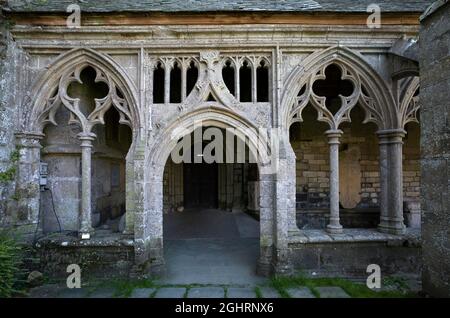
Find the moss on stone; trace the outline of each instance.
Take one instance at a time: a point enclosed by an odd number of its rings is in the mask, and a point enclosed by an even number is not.
[[[410,291],[405,284],[399,285],[395,284],[394,288],[387,290],[375,291],[370,289],[364,284],[341,278],[307,278],[303,276],[295,276],[291,277],[276,277],[271,279],[271,285],[284,297],[288,297],[286,289],[293,287],[308,287],[315,296],[320,298],[320,294],[316,288],[317,287],[335,286],[341,288],[353,298],[409,298],[418,297],[418,295]],[[388,285],[392,288],[392,285],[385,283],[386,287]]]

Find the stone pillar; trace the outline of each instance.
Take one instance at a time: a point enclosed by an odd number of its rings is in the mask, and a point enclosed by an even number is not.
[[[293,187],[295,187],[295,181],[292,185],[292,173],[291,175],[292,162],[289,160],[290,154],[289,150],[290,146],[289,141],[285,138],[281,138],[279,147],[279,154],[277,158],[272,157],[272,160],[276,160],[275,166],[271,166],[277,168],[273,171],[274,179],[274,184],[273,188],[274,192],[274,208],[273,212],[274,216],[274,241],[275,253],[272,261],[273,263],[273,271],[276,275],[280,274],[281,275],[289,274],[292,270],[289,258],[289,249],[288,245],[289,241],[289,231],[292,221],[291,205],[292,200],[291,196]]]
[[[296,158],[295,153],[288,139],[285,140],[286,150],[286,159],[287,163],[286,168],[286,189],[285,189],[287,197],[287,209],[289,232],[294,233],[300,231],[297,225],[296,214]]]
[[[388,156],[388,145],[389,139],[387,135],[379,132],[377,133],[379,140],[379,167],[380,171],[379,174],[380,192],[379,196],[380,208],[380,220],[379,229],[388,228],[389,220],[388,205],[389,187]]]
[[[170,103],[170,80],[171,68],[167,63],[165,66],[165,75],[164,94],[164,103],[166,104]]]
[[[260,215],[260,254],[257,267],[258,274],[264,276],[269,276],[272,272],[272,262],[274,247],[274,197],[275,199],[274,190],[274,179],[273,174],[266,173],[263,166],[260,171],[259,181],[260,191],[259,197]]]
[[[403,220],[403,180],[402,153],[403,139],[406,132],[402,129],[396,130],[385,130],[377,132],[379,137],[380,149],[380,223],[378,228],[380,232],[395,234],[403,234],[405,231],[405,226]]]
[[[125,227],[124,234],[135,234],[135,219],[137,213],[142,214],[144,209],[143,204],[144,201],[143,196],[144,169],[145,151],[145,141],[139,141],[130,157],[132,158],[127,158],[126,169],[126,204]]]
[[[339,140],[343,133],[341,130],[329,130],[325,133],[328,138],[328,142],[330,146],[330,222],[327,226],[327,231],[331,233],[342,233],[343,229],[340,223],[339,212],[339,146],[340,142]]]
[[[139,160],[139,165],[136,165],[135,172],[139,174],[135,183],[136,201],[135,224],[134,234],[135,238],[135,260],[140,272],[153,275],[160,276],[165,273],[165,267],[163,243],[163,180],[164,164],[160,165],[157,164],[145,165],[144,160]]]
[[[79,217],[79,237],[82,239],[90,239],[91,235],[93,231],[91,219],[91,170],[92,143],[92,141],[95,140],[96,135],[93,133],[80,133],[77,137],[81,140],[82,164],[82,171],[81,200],[81,209]]]
[[[126,194],[125,203],[126,207],[125,218],[125,228],[123,232],[125,234],[130,234],[130,235],[134,234],[134,227],[135,205],[135,196],[134,177],[135,179],[134,167],[135,167],[133,162],[127,159],[126,166]]]
[[[44,136],[43,134],[31,133],[16,133],[16,146],[19,152],[19,158],[17,164],[16,185],[15,194],[17,198],[17,214],[14,219],[15,225],[19,226],[18,230],[25,234],[30,234],[34,233],[39,222],[40,196],[40,152],[41,148],[40,141]]]

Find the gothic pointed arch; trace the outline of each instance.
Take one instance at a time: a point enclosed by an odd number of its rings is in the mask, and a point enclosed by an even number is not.
[[[319,120],[327,122],[335,130],[341,122],[350,121],[350,111],[358,102],[366,113],[365,122],[374,122],[381,130],[397,126],[394,100],[386,83],[381,77],[367,62],[361,54],[342,46],[335,46],[312,54],[293,70],[286,80],[286,84],[282,95],[281,110],[283,127],[289,127],[294,121],[302,121],[302,111],[310,102],[318,112]],[[341,79],[351,81],[355,89],[350,97],[341,96],[342,106],[338,113],[332,114],[325,106],[325,100],[313,93],[313,85],[316,80],[324,79],[326,67],[334,64],[340,68],[342,75]]]
[[[398,117],[398,121],[400,124],[400,128],[404,128],[407,123],[414,122],[419,123],[418,114],[420,107],[420,100],[418,94],[419,89],[420,85],[420,81],[419,77],[415,76],[408,82],[401,97],[399,105]]]
[[[152,149],[146,163],[148,165],[164,166],[164,165],[172,150],[180,138],[194,130],[196,124],[201,123],[206,126],[210,125],[225,129],[230,128],[234,129],[235,135],[243,140],[248,137],[249,147],[255,157],[260,159],[259,163],[261,166],[270,163],[270,149],[268,136],[264,134],[260,134],[258,127],[254,126],[251,122],[225,108],[209,104],[208,108],[202,107],[196,110],[174,120],[165,127],[152,143]]]
[[[138,103],[136,86],[128,76],[123,68],[107,55],[88,48],[76,48],[61,55],[49,66],[47,71],[42,75],[32,88],[33,103],[28,115],[24,120],[24,131],[41,133],[47,124],[56,124],[54,117],[59,107],[66,107],[70,112],[70,122],[79,124],[84,132],[90,132],[93,126],[104,122],[104,114],[113,106],[120,113],[120,123],[130,126],[134,136],[138,134],[142,124]],[[95,82],[102,82],[108,86],[108,94],[105,98],[95,100],[95,109],[89,114],[83,114],[78,107],[79,100],[67,96],[67,86],[74,82],[81,83],[80,74],[87,67],[94,69],[96,74]]]

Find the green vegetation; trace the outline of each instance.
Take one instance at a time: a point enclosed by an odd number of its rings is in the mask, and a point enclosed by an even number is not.
[[[260,287],[256,286],[258,287],[255,287],[255,293],[257,298],[263,298],[262,293]]]
[[[123,279],[114,279],[112,280],[105,281],[95,286],[96,287],[89,291],[92,292],[96,289],[105,288],[110,288],[115,290],[113,297],[129,297],[135,288],[151,288],[155,286],[152,280],[140,279],[127,280]]]
[[[16,240],[8,233],[3,230],[0,234],[0,297],[10,297],[22,293],[24,286],[25,280],[24,278],[25,274],[21,266],[22,265],[23,249]]]
[[[17,167],[16,167],[20,157],[19,149],[17,147],[10,155],[10,161],[12,165],[11,167],[6,170],[2,172],[0,172],[0,182],[3,183],[9,182],[14,180],[16,173]]]
[[[316,297],[320,297],[320,293],[317,291],[316,287],[332,286],[341,287],[346,293],[355,298],[397,298],[418,297],[407,288],[406,283],[402,282],[401,286],[399,286],[399,279],[393,279],[390,287],[396,287],[392,290],[387,290],[375,291],[370,289],[364,284],[340,278],[307,278],[303,276],[295,276],[293,277],[277,277],[271,279],[271,285],[284,297],[289,297],[286,289],[293,287],[297,287],[304,286],[309,288]]]
[[[8,182],[13,181],[16,173],[16,168],[14,167],[10,167],[10,168],[3,172],[0,172],[0,182],[4,183]]]
[[[308,278],[300,274],[292,277],[272,277],[267,284],[254,287],[255,294],[257,298],[262,298],[261,287],[271,287],[278,291],[281,297],[286,298],[291,298],[287,291],[290,288],[303,287],[307,287],[316,298],[322,297],[316,287],[327,287],[332,286],[341,288],[349,295],[354,298],[415,298],[419,296],[410,290],[405,280],[401,278],[392,276],[384,278],[382,284],[382,290],[376,291],[367,288],[365,284],[341,278]],[[136,279],[132,280],[116,279],[112,280],[92,281],[84,287],[88,289],[88,295],[98,289],[110,289],[114,290],[113,297],[130,297],[134,289],[143,288],[155,288],[155,294],[158,289],[168,287],[175,287],[186,288],[184,297],[186,297],[190,289],[197,287],[202,287],[219,286],[224,288],[225,297],[227,297],[229,285],[201,284],[161,284],[148,279]]]

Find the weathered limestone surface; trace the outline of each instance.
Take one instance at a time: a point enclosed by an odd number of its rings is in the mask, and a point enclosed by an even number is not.
[[[355,277],[366,277],[366,269],[369,264],[378,264],[382,269],[383,275],[398,273],[419,276],[421,272],[421,251],[420,236],[417,230],[411,230],[403,236],[381,233],[373,229],[366,230],[358,229],[344,229],[343,234],[334,234],[328,233],[323,230],[305,230],[299,235],[291,238],[289,245],[291,253],[290,258],[294,267],[302,268],[306,273],[320,275],[333,275]]]
[[[450,126],[449,122],[450,118],[449,108],[450,92],[450,4],[442,1],[432,11],[422,18],[420,40],[421,86],[421,134],[422,157],[421,166],[423,179],[421,195],[422,217],[423,257],[424,266],[423,277],[423,287],[426,292],[437,297],[450,297],[450,236],[449,232],[450,216]]]
[[[358,104],[365,110],[366,119],[380,130],[401,130],[406,123],[417,119],[414,112],[401,111],[397,101],[409,106],[412,97],[406,93],[417,88],[408,81],[401,85],[401,96],[394,96],[388,50],[400,36],[417,37],[417,27],[414,23],[371,30],[363,23],[342,27],[330,36],[330,25],[246,25],[244,33],[241,25],[194,25],[136,26],[132,21],[118,28],[107,22],[68,31],[63,23],[42,27],[29,26],[26,18],[10,31],[16,42],[9,48],[8,64],[18,75],[6,73],[6,91],[11,91],[8,102],[16,111],[9,111],[4,122],[17,125],[5,127],[7,148],[16,143],[23,145],[17,175],[21,183],[13,189],[21,195],[15,204],[14,217],[22,216],[28,225],[36,225],[40,204],[48,215],[52,199],[39,194],[37,168],[40,160],[48,162],[50,186],[55,188],[55,201],[67,229],[88,233],[98,222],[98,211],[126,202],[125,232],[133,238],[132,244],[118,250],[123,254],[127,273],[132,262],[136,265],[133,269],[146,273],[164,273],[163,214],[167,195],[173,196],[176,206],[182,196],[180,180],[165,189],[164,170],[169,154],[179,138],[194,131],[196,121],[201,121],[218,128],[238,128],[250,140],[249,147],[257,148],[264,160],[259,161],[259,195],[256,201],[260,211],[260,248],[259,273],[291,273],[293,263],[302,269],[302,249],[313,247],[315,255],[322,249],[319,240],[305,247],[294,237],[303,235],[296,225],[296,154],[289,140],[289,127],[295,122],[302,122],[302,111],[309,103],[319,114],[319,119],[334,133],[330,135],[331,151],[325,141],[325,159],[309,158],[311,183],[315,183],[324,201],[331,201],[331,232],[341,232],[339,209],[339,140],[345,141],[346,130],[341,138],[340,125],[351,121],[353,108]],[[386,171],[377,171],[375,154],[361,178],[367,183],[362,197],[376,206],[379,192],[384,193],[382,202],[389,231],[403,234],[402,141],[397,139],[391,149]],[[326,69],[334,64],[355,89],[352,95],[341,98],[342,103],[338,113],[328,109],[324,97],[315,95],[311,84],[324,79]],[[98,141],[104,137],[94,127],[104,127],[108,134],[117,135],[107,123],[111,108],[116,110],[116,121],[131,128],[130,145],[114,158],[107,158],[113,151]],[[90,265],[92,259],[102,259],[102,252],[85,255],[86,246],[75,241],[68,250],[52,243],[47,243],[55,252],[56,261],[78,257],[74,251],[82,249],[80,256]],[[87,65],[95,70],[94,90],[75,97],[69,88],[74,83],[85,84],[82,74]],[[67,135],[50,126],[58,124],[58,107],[62,107],[71,115],[62,119],[70,125],[77,124],[79,131],[73,130]],[[227,208],[235,208],[243,194],[222,189],[220,199]],[[181,68],[181,99],[174,102],[171,75],[176,66]],[[352,236],[332,237],[318,235],[319,239],[331,240],[331,251],[338,251],[335,243],[365,243]],[[257,73],[262,70],[267,74],[266,98],[259,101]],[[113,193],[112,189],[119,175],[107,166],[114,161],[127,168],[120,175],[120,191]],[[92,249],[104,249],[107,261],[112,262],[115,243],[96,244],[94,239]],[[222,74],[227,62],[234,70],[234,88],[228,87]],[[186,74],[193,63],[199,72],[188,94]],[[244,180],[240,179],[241,168],[223,172],[241,188]],[[96,95],[99,82],[108,86],[103,96]],[[259,139],[256,132],[260,127],[270,134],[265,139]],[[45,134],[45,151],[38,152],[41,133]],[[357,245],[369,259],[370,244]],[[162,67],[164,78],[155,79],[157,67]],[[407,185],[412,198],[417,191],[417,185]],[[159,84],[164,84],[161,100],[156,97]],[[75,137],[81,131],[83,144]],[[386,180],[376,180],[383,172]],[[241,72],[250,74],[248,82]],[[10,13],[17,18],[21,13]],[[304,85],[305,94],[299,94]],[[334,258],[339,265],[338,253]],[[50,251],[46,256],[51,261]]]
[[[95,239],[79,241],[75,236],[71,237],[63,235],[55,235],[51,238],[45,238],[39,241],[36,246],[36,255],[40,260],[40,270],[49,276],[63,278],[67,277],[67,266],[71,264],[80,264],[83,274],[87,277],[102,277],[106,278],[117,277],[128,277],[132,272],[135,261],[134,242],[131,238],[117,234],[115,236],[98,234]]]
[[[22,106],[29,103],[28,89],[30,80],[26,75],[28,62],[28,55],[15,42],[10,32],[11,28],[11,21],[4,16],[2,11],[0,15],[0,136],[0,173],[10,175],[0,180],[0,225],[7,226],[17,225],[17,232],[22,234],[24,239],[29,239],[34,232],[37,221],[38,191],[36,170],[38,166],[34,163],[34,158],[38,157],[39,144],[37,139],[27,137],[23,139],[15,137],[19,120],[23,114]],[[1,8],[3,1],[0,1]]]

